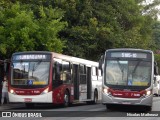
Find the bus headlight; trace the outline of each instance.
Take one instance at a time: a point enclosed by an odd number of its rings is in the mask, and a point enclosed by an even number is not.
[[[151,94],[151,90],[147,90],[146,92],[146,96],[152,95]]]
[[[108,89],[107,88],[103,88],[103,92],[107,94],[108,94]]]
[[[14,90],[12,88],[10,91],[11,94],[15,94]]]
[[[152,94],[152,90],[148,89],[149,90],[145,90],[145,96],[150,96]]]
[[[109,88],[103,88],[103,93],[104,93],[109,96],[111,96],[111,92]]]
[[[111,95],[111,93],[109,89],[110,88],[103,88],[103,92],[108,95]]]

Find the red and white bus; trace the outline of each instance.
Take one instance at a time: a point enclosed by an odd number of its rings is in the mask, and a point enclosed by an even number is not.
[[[103,86],[102,99],[102,103],[106,105],[107,109],[109,109],[114,105],[132,105],[145,106],[146,110],[151,110],[152,106],[153,93],[152,92],[153,88],[154,62],[154,57],[153,52],[149,50],[135,49],[129,49],[125,48],[127,49],[110,49],[105,52],[105,54],[100,61],[100,68],[102,68],[103,72],[102,82]]]
[[[31,51],[27,52],[17,52],[12,55],[9,85],[9,101],[13,103],[16,102],[25,103],[27,107],[33,107],[35,103],[45,103],[62,104],[67,107],[70,103],[77,102],[81,102],[83,101],[96,103],[97,101],[101,99],[101,72],[98,68],[98,63],[91,61],[75,57],[60,54],[52,52],[40,51]]]

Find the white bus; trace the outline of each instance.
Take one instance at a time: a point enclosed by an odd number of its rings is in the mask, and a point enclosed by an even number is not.
[[[153,91],[152,93],[153,88],[154,62],[154,57],[153,52],[149,50],[135,49],[129,49],[125,48],[123,49],[110,49],[106,51],[104,56],[102,57],[101,58],[99,65],[103,72],[102,82],[103,86],[102,99],[102,103],[105,104],[107,109],[109,109],[114,105],[132,105],[145,106],[145,109],[149,111],[150,111],[152,107]]]

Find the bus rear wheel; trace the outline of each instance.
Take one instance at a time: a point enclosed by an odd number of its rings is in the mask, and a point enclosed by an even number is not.
[[[93,104],[97,104],[98,102],[98,92],[96,90],[94,93],[94,97]]]
[[[63,105],[64,107],[68,107],[70,102],[70,99],[68,91],[66,91],[64,95],[64,101]]]
[[[87,104],[97,104],[98,100],[98,92],[96,90],[94,93],[94,97],[92,101],[87,101]]]

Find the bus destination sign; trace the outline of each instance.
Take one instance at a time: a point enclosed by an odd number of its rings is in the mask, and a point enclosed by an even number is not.
[[[125,52],[112,52],[111,55],[111,57],[115,57],[128,58],[145,58],[146,59],[147,58],[147,54],[145,53],[139,53]]]
[[[31,59],[34,60],[38,59],[42,60],[43,58],[43,60],[51,58],[48,56],[50,55],[38,54],[25,54],[23,55],[15,55],[13,56],[13,60],[27,60]]]

